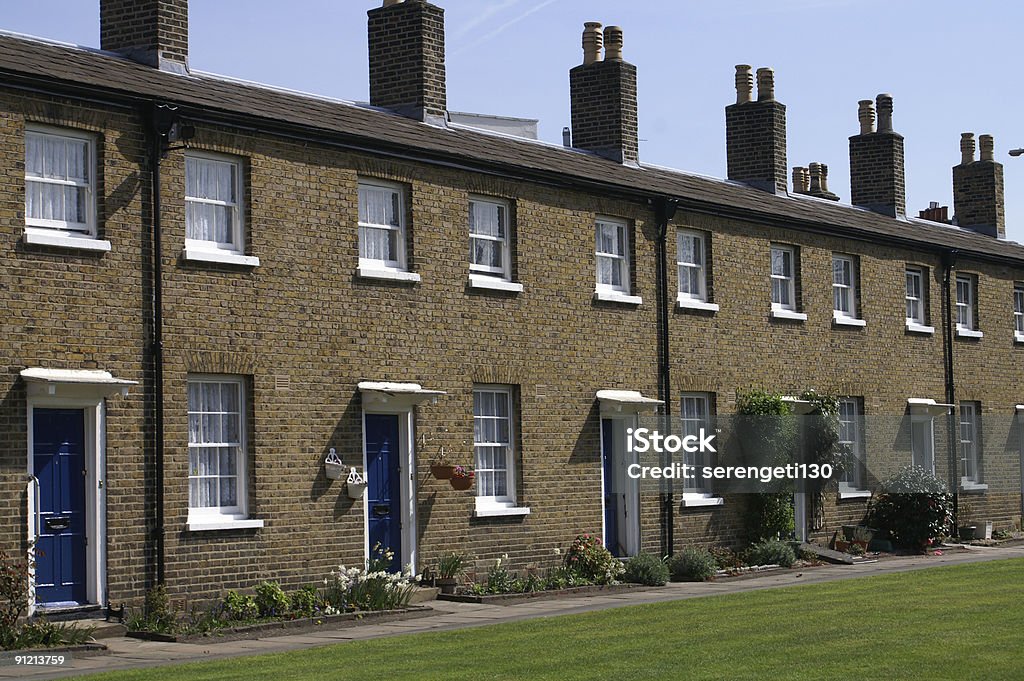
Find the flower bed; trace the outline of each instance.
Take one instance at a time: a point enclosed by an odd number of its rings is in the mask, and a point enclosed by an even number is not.
[[[427,617],[437,613],[432,608],[421,606],[408,606],[401,609],[377,611],[357,611],[348,613],[307,618],[263,622],[227,627],[200,633],[189,633],[179,634],[144,631],[129,631],[126,636],[143,640],[166,642],[180,642],[209,641],[212,637],[222,641],[289,635],[304,630],[347,627]]]
[[[438,594],[437,600],[467,603],[502,605],[508,605],[528,600],[568,597],[618,593],[628,591],[644,591],[654,587],[649,587],[633,584],[612,584],[610,585],[594,585],[526,592],[497,594],[476,594],[472,593]]]

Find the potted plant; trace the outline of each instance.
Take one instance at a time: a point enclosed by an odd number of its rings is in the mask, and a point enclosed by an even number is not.
[[[449,481],[453,489],[461,491],[470,489],[473,485],[475,474],[471,468],[462,466],[455,466],[452,470],[451,477]]]
[[[438,456],[431,464],[430,467],[431,474],[438,480],[450,480],[454,466],[448,464],[445,460],[445,455],[443,447],[442,447]]]
[[[444,594],[454,594],[458,582],[458,578],[463,574],[468,557],[464,554],[455,552],[451,552],[441,557],[438,562],[436,584]]]

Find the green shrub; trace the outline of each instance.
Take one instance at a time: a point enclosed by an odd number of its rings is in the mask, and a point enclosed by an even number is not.
[[[15,559],[5,552],[0,550],[0,648],[9,648],[14,646],[18,636],[18,620],[27,610],[29,603],[29,581],[30,565],[28,561]]]
[[[468,557],[466,554],[455,552],[450,552],[441,557],[438,562],[437,573],[437,577],[441,579],[458,579],[464,572]]]
[[[593,584],[592,580],[587,579],[574,570],[563,565],[550,570],[544,581],[544,590],[556,590],[582,586],[588,586]]]
[[[708,550],[695,547],[689,547],[681,550],[670,559],[668,563],[672,581],[706,581],[715,575],[717,568],[716,560]]]
[[[249,595],[242,595],[232,590],[227,592],[223,600],[223,613],[225,618],[229,620],[245,622],[252,621],[259,617],[259,609],[254,598]]]
[[[670,576],[670,572],[664,561],[658,557],[648,553],[640,553],[628,560],[625,565],[625,570],[622,581],[650,586],[661,586],[667,583]]]
[[[624,570],[621,562],[617,559],[603,546],[598,538],[587,534],[576,536],[565,557],[565,565],[576,572],[584,578],[592,581],[597,584],[614,584]]]
[[[255,589],[255,603],[260,617],[280,617],[286,615],[290,609],[290,600],[279,584],[273,581],[263,581]]]
[[[320,598],[316,588],[311,585],[307,585],[294,592],[291,597],[291,610],[299,616],[304,617],[309,617],[313,616],[321,605]]]
[[[710,547],[710,552],[714,558],[719,569],[735,569],[743,566],[743,561],[741,557],[729,547],[719,547]]]
[[[937,542],[948,533],[952,520],[952,498],[946,485],[929,472],[921,468],[912,466],[904,468],[881,485],[882,492],[873,500],[868,512],[868,524],[886,533],[896,545],[921,550],[929,545]]]
[[[133,613],[127,618],[126,623],[128,629],[134,631],[144,631],[162,633],[172,633],[177,627],[177,612],[171,608],[170,600],[164,585],[158,584],[147,591],[145,595],[141,614]]]
[[[89,641],[95,628],[91,627],[80,627],[63,623],[54,623],[42,618],[36,618],[22,625],[18,633],[14,648],[30,648],[51,647],[69,645],[79,645]]]
[[[791,567],[796,559],[795,552],[789,544],[776,540],[765,540],[750,547],[746,553],[748,565],[779,565],[783,567]]]

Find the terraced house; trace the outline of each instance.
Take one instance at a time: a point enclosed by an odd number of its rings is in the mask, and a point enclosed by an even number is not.
[[[537,564],[580,532],[599,532],[618,555],[739,540],[743,500],[693,486],[647,494],[626,475],[625,431],[641,413],[661,413],[690,426],[735,410],[736,394],[755,386],[796,394],[807,387],[842,396],[844,424],[864,415],[893,417],[892,432],[843,431],[864,467],[846,475],[817,522],[800,517],[800,536],[825,537],[839,523],[864,516],[872,473],[914,462],[934,469],[998,527],[1020,522],[1020,442],[1014,422],[1024,370],[1024,247],[1005,240],[1001,174],[990,137],[962,139],[963,161],[954,168],[956,226],[936,207],[920,219],[905,215],[903,139],[893,128],[891,96],[861,103],[859,123],[851,119],[852,206],[838,204],[818,163],[787,176],[785,106],[775,99],[772,71],[737,68],[737,101],[726,107],[728,180],[644,165],[638,154],[636,68],[623,59],[621,28],[586,24],[583,63],[570,70],[572,137],[563,147],[479,127],[502,121],[447,112],[443,10],[422,0],[391,0],[369,11],[370,105],[335,101],[189,71],[186,0],[101,0],[101,50],[0,34],[0,367],[0,547],[22,553],[38,547],[34,600],[39,607],[134,602],[158,580],[177,597],[204,599],[263,578],[305,584],[341,562],[358,564],[377,542],[396,550],[396,563],[429,566],[446,550],[461,549],[482,560],[506,553],[521,565]],[[428,472],[441,459],[477,470],[471,490],[459,491]],[[951,412],[961,428],[942,427]]]

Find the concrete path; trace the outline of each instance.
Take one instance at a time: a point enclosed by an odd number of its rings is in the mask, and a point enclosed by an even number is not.
[[[944,565],[954,565],[1008,558],[1024,558],[1024,546],[1007,547],[971,547],[967,552],[947,553],[941,556],[915,556],[888,559],[878,562],[777,571],[734,581],[702,583],[672,583],[665,587],[645,591],[525,602],[507,606],[457,603],[438,601],[429,603],[439,614],[419,619],[366,625],[333,630],[325,629],[253,640],[192,643],[163,643],[124,638],[102,639],[111,651],[108,655],[76,659],[67,667],[0,666],[0,679],[30,679],[36,681],[108,671],[160,666],[170,664],[304,649],[338,643],[429,631],[445,631],[521,620],[586,612],[626,606],[833,581],[872,575],[896,573]]]

